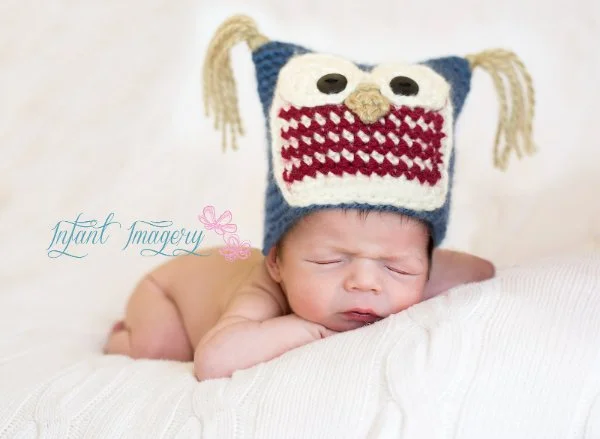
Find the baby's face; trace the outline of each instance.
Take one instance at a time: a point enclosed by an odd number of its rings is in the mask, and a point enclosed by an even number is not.
[[[286,237],[281,253],[275,260],[275,280],[280,282],[293,312],[307,320],[319,323],[335,331],[351,330],[401,311],[422,300],[428,272],[428,261],[427,248],[429,237],[426,226],[418,221],[387,212],[372,212],[365,218],[359,216],[357,211],[336,210],[320,210],[304,218]]]

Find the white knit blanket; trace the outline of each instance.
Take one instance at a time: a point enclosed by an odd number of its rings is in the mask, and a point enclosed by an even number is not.
[[[292,351],[275,360],[235,374],[232,378],[199,383],[192,376],[191,363],[136,361],[123,357],[101,356],[80,333],[59,333],[41,325],[34,331],[18,334],[0,352],[0,374],[3,391],[0,397],[0,437],[105,438],[201,437],[208,439],[247,438],[380,438],[466,438],[471,439],[600,438],[600,253],[546,260],[532,266],[503,270],[495,280],[459,288],[368,327],[337,335]],[[19,319],[5,308],[1,319]]]

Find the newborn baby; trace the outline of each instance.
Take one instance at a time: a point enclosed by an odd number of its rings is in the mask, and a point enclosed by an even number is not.
[[[107,354],[122,354],[137,358],[158,358],[194,362],[195,375],[200,380],[230,376],[234,372],[275,358],[290,350],[339,332],[352,330],[373,323],[460,284],[488,279],[494,275],[494,267],[485,260],[462,253],[433,249],[428,226],[417,219],[397,213],[340,209],[320,209],[301,218],[264,257],[259,250],[254,250],[248,259],[229,263],[215,250],[205,257],[191,256],[177,258],[159,267],[140,281],[129,300],[124,321],[115,324],[104,349]]]

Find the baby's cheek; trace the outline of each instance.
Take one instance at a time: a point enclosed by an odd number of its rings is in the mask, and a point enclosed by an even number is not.
[[[313,294],[313,287],[308,277],[297,276],[292,279],[287,279],[286,284],[287,294],[290,305],[299,308],[304,308],[309,305],[311,301],[310,299]]]
[[[405,291],[401,294],[395,295],[393,302],[393,307],[394,309],[392,313],[397,313],[406,309],[416,304],[421,302],[424,298],[424,287],[415,286],[415,287]]]
[[[298,295],[293,302],[290,301],[291,308],[293,312],[302,318],[309,321],[318,322],[322,319],[322,311],[320,299],[316,297],[311,296],[308,294],[302,296]]]

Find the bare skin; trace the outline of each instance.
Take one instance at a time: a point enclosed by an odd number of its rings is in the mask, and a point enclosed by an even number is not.
[[[256,268],[261,266],[264,258],[259,249],[253,249],[248,259],[228,262],[218,252],[218,248],[209,248],[201,252],[210,256],[178,256],[159,266],[142,278],[135,287],[127,303],[124,320],[116,323],[104,348],[104,353],[128,355],[133,358],[161,358],[182,361],[192,361],[195,348],[201,339],[217,322],[224,312],[234,293],[243,281],[249,282],[251,271],[260,283],[262,275],[256,272]]]
[[[195,375],[200,380],[230,376],[234,372],[274,358],[292,349],[339,332],[355,329],[386,317],[461,284],[485,280],[494,275],[494,267],[487,261],[468,254],[439,249],[434,251],[430,276],[426,253],[427,235],[423,225],[415,221],[401,221],[393,214],[370,215],[366,219],[338,212],[319,212],[293,229],[286,238],[284,247],[272,249],[266,257],[256,248],[248,259],[228,262],[214,249],[207,249],[208,256],[181,256],[158,267],[137,283],[127,305],[124,320],[113,326],[104,349],[104,353],[128,355],[133,358],[156,358],[194,362]],[[356,313],[356,308],[367,314]]]

